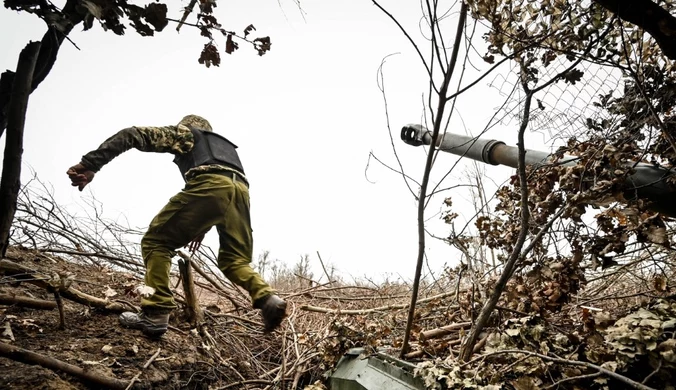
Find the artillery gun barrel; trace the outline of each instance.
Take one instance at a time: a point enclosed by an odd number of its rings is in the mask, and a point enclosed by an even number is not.
[[[624,184],[624,197],[628,200],[642,199],[649,202],[648,207],[667,216],[676,217],[676,187],[669,183],[668,179],[676,175],[676,171],[646,163],[632,163],[635,172],[628,176]],[[517,169],[518,163],[518,148],[493,139],[484,139],[450,133],[446,133],[437,140],[438,149],[445,152],[493,165],[503,165]],[[433,133],[420,124],[410,124],[402,128],[401,137],[404,142],[412,146],[431,145]],[[535,167],[553,164],[555,156],[549,153],[527,149],[525,157],[526,164]],[[575,165],[577,158],[573,156],[565,156],[556,161],[556,165]]]

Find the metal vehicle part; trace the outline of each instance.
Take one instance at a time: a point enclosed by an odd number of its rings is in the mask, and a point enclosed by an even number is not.
[[[413,369],[417,366],[380,352],[370,356],[363,356],[364,348],[352,348],[338,362],[335,370],[330,377],[329,386],[330,390],[374,390],[378,389],[397,390],[421,390],[425,388],[422,379],[413,377]]]

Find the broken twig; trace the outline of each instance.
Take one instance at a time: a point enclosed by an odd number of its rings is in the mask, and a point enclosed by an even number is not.
[[[132,378],[125,390],[127,390],[131,389],[133,385],[138,379],[144,370],[148,368],[152,363],[159,355],[161,351],[161,348],[158,348],[158,349],[148,360],[143,366],[141,370]]]

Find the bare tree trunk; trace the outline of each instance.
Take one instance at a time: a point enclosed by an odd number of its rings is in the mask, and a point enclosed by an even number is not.
[[[74,27],[83,21],[83,15],[78,12],[78,8],[80,4],[79,0],[68,0],[64,6],[60,15],[63,20],[62,26],[58,28],[50,26],[42,37],[39,52],[31,81],[30,94],[34,91],[50,72],[56,60],[58,52],[63,41],[67,39],[68,35]],[[2,137],[5,129],[8,125],[9,100],[12,90],[14,72],[8,71],[3,73],[0,79],[0,137]]]
[[[0,182],[0,257],[4,257],[8,246],[11,226],[15,214],[17,198],[20,187],[21,162],[23,150],[23,137],[26,113],[35,66],[41,44],[40,42],[30,42],[20,53],[16,72],[14,77],[7,118],[8,124],[2,175]]]
[[[9,105],[14,77],[15,73],[7,69],[0,77],[0,138],[2,135],[7,125],[7,120]]]
[[[653,37],[665,55],[672,60],[676,58],[676,18],[668,11],[656,3],[650,0],[592,0],[596,3],[617,15],[618,17],[643,29]]]

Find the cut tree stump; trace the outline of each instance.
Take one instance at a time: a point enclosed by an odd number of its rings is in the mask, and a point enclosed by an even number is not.
[[[188,257],[190,259],[190,263],[193,269],[199,274],[207,281],[213,285],[220,293],[219,295],[222,295],[232,303],[236,310],[238,310],[243,307],[246,307],[242,303],[238,302],[230,293],[226,287],[225,287],[215,279],[211,277],[203,270],[200,267],[196,262]],[[177,252],[183,257],[183,255],[181,255],[182,251]]]
[[[191,264],[192,263],[189,255],[181,251],[176,252],[182,257],[178,262],[186,303],[186,313],[188,318],[188,322],[194,327],[198,327],[203,321],[203,314],[199,305],[196,293]]]

